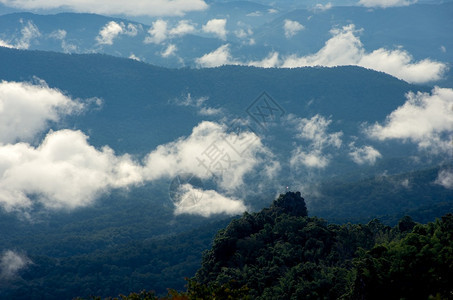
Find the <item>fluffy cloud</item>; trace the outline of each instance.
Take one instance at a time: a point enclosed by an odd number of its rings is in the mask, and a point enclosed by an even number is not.
[[[229,64],[237,64],[232,57],[230,53],[229,44],[226,44],[221,46],[217,49],[212,52],[206,54],[201,57],[196,59],[196,64],[200,67],[216,67]]]
[[[96,38],[98,44],[112,45],[114,39],[118,37],[119,35],[123,34],[131,36],[136,36],[138,32],[138,28],[134,24],[128,23],[127,28],[123,22],[118,23],[114,21],[111,21],[104,26],[100,31],[98,36]]]
[[[202,30],[207,33],[212,33],[217,36],[223,40],[226,40],[227,31],[225,27],[226,27],[226,24],[227,20],[225,19],[210,19],[206,24],[202,26]]]
[[[182,36],[196,31],[195,26],[191,24],[189,20],[183,20],[179,21],[175,28],[169,29],[168,22],[160,19],[154,22],[153,21],[152,25],[148,31],[149,35],[145,38],[144,43],[148,44],[149,43],[160,44],[169,38],[173,38],[177,36]]]
[[[148,43],[152,43],[159,44],[166,40],[167,38],[167,22],[163,20],[159,19],[159,20],[154,21],[148,31],[149,35],[145,38],[144,42],[148,44]]]
[[[248,209],[241,200],[226,197],[213,190],[203,190],[196,188],[189,184],[184,184],[180,186],[181,197],[181,201],[175,203],[175,215],[186,214],[193,214],[208,217],[214,214],[226,214],[231,215],[240,214]]]
[[[446,188],[447,189],[453,189],[453,172],[450,170],[444,170],[440,171],[436,180],[435,183],[440,185]]]
[[[291,68],[309,66],[328,66],[355,65],[376,70],[381,71],[411,83],[425,83],[440,80],[448,69],[445,63],[425,59],[420,61],[414,61],[411,55],[406,51],[401,49],[389,50],[381,48],[368,53],[363,46],[358,35],[361,30],[356,30],[354,25],[352,24],[339,29],[331,29],[333,37],[326,42],[324,46],[315,54],[304,56],[290,55],[279,59],[279,52],[272,52],[267,57],[260,61],[256,61],[242,62],[235,59],[231,56],[228,44],[222,46],[210,53],[206,54],[196,60],[200,67],[213,67],[228,64],[236,64],[263,67],[270,67]]]
[[[417,0],[360,0],[358,3],[363,6],[368,7],[379,7],[384,8],[388,7],[407,6],[413,4],[417,2]]]
[[[9,143],[19,141],[28,141],[34,138],[36,134],[41,132],[48,127],[49,122],[58,122],[62,116],[79,112],[85,107],[80,101],[75,101],[66,96],[59,90],[50,88],[42,81],[36,84],[25,83],[21,82],[10,82],[2,81],[0,84],[0,143]]]
[[[356,65],[384,72],[412,83],[422,83],[441,79],[447,68],[445,64],[427,59],[413,63],[413,57],[407,52],[401,49],[389,50],[381,48],[369,53],[366,52],[357,34],[358,32],[353,24],[332,30],[333,37],[327,41],[322,49],[315,54],[301,57],[294,55],[288,57],[282,62],[282,67],[291,67],[314,66],[319,65],[326,66],[349,65]]]
[[[297,34],[297,33],[305,28],[303,25],[296,21],[288,20],[290,19],[285,19],[283,29],[284,27],[284,30],[286,38],[290,38]]]
[[[30,259],[24,255],[18,253],[11,250],[6,250],[8,251],[4,251],[0,259],[0,279],[7,280],[16,276],[19,271],[25,268],[32,263]]]
[[[22,19],[21,22],[23,25],[20,36],[10,41],[8,41],[0,40],[0,46],[6,47],[9,48],[24,49],[28,49],[29,48],[32,41],[37,38],[41,36],[41,34],[37,26],[31,21],[26,22],[26,24]]]
[[[292,119],[296,122],[297,138],[311,141],[313,145],[317,148],[323,148],[327,146],[333,146],[337,148],[341,147],[342,142],[341,140],[342,132],[331,133],[327,133],[328,127],[332,121],[327,119],[322,116],[317,114],[310,119],[303,118],[299,119]]]
[[[453,132],[453,89],[435,87],[431,93],[408,93],[406,96],[407,100],[403,105],[399,107],[389,115],[383,125],[376,123],[365,130],[370,137],[380,140],[395,139],[409,140],[418,144],[420,148],[427,149],[436,152],[445,152],[452,148],[450,142]]]
[[[349,154],[352,160],[359,165],[368,164],[372,165],[375,164],[376,160],[382,156],[379,151],[374,148],[375,147],[369,146],[357,147],[352,143],[351,145],[350,143],[350,148],[351,152]]]
[[[271,161],[271,154],[269,150],[263,146],[260,139],[253,133],[249,131],[233,132],[228,132],[226,127],[216,123],[204,121],[194,128],[190,136],[185,138],[181,138],[174,142],[160,146],[146,157],[146,168],[144,176],[148,180],[152,180],[163,177],[173,177],[178,174],[185,173],[191,173],[202,179],[216,178],[220,187],[226,191],[231,192],[243,185],[244,176],[258,166],[266,161]]]
[[[161,53],[162,57],[166,58],[170,56],[175,54],[177,50],[177,49],[176,45],[172,44],[169,44],[165,50]]]
[[[329,147],[340,148],[342,143],[341,137],[343,132],[328,133],[327,131],[331,121],[319,115],[315,115],[311,119],[299,118],[290,115],[288,119],[289,123],[295,127],[297,133],[296,138],[309,142],[306,147],[299,146],[294,149],[290,160],[290,164],[292,169],[296,170],[303,166],[310,168],[324,168],[329,164],[331,155],[323,154],[324,149]]]
[[[52,32],[48,35],[48,37],[53,39],[60,40],[61,42],[61,47],[65,53],[70,53],[79,51],[77,45],[69,43],[66,40],[67,33],[65,30],[59,29]]]
[[[329,2],[328,3],[324,5],[319,3],[315,5],[314,10],[317,11],[324,11],[328,10],[332,8],[332,4],[333,3]]]
[[[12,48],[16,48],[12,45],[8,43],[10,42],[5,41],[0,39],[0,47]]]
[[[198,177],[214,181],[223,194],[232,195],[242,189],[247,175],[260,166],[265,170],[263,176],[273,177],[279,169],[279,163],[273,160],[273,155],[261,142],[260,138],[250,131],[245,126],[228,128],[224,125],[205,121],[194,127],[190,136],[159,146],[141,161],[135,161],[127,154],[118,157],[108,145],[98,149],[89,144],[87,135],[78,130],[67,130],[49,131],[42,141],[37,140],[37,134],[43,132],[50,122],[58,122],[62,116],[86,109],[86,105],[71,99],[58,90],[50,88],[42,81],[37,84],[10,82],[0,83],[0,166],[0,206],[7,211],[20,211],[26,213],[37,205],[50,209],[74,209],[92,204],[100,195],[113,189],[126,188],[162,178],[170,178],[181,173],[192,173]],[[204,215],[215,213],[237,213],[245,209],[243,203],[213,191],[205,191],[207,197],[199,214]],[[217,113],[215,109],[205,106],[206,98],[192,99],[189,94],[181,105],[197,107],[203,115]],[[185,206],[177,206],[177,213],[195,213],[191,207],[187,212]]]
[[[271,68],[276,66],[278,65],[280,61],[279,58],[279,53],[277,52],[272,52],[267,57],[260,61],[252,61],[248,62],[248,65],[251,66],[267,68]]]
[[[79,131],[67,130],[49,132],[41,144],[36,147],[26,143],[0,145],[0,204],[7,211],[26,211],[37,202],[49,209],[73,209],[89,205],[99,196],[109,190],[117,188],[125,188],[158,179],[172,177],[181,172],[192,172],[200,178],[217,180],[219,187],[230,194],[243,185],[244,176],[259,165],[270,160],[264,158],[269,154],[256,135],[250,132],[227,133],[224,126],[209,122],[204,122],[194,128],[191,136],[160,146],[147,156],[143,163],[133,161],[129,155],[116,156],[113,150],[106,146],[101,149],[97,149],[88,143],[88,137]],[[225,208],[230,204],[235,204],[230,208],[235,212],[244,207],[234,202],[229,202],[212,192],[208,191],[209,198],[212,204],[218,203],[216,199],[222,203],[222,208],[211,208],[211,214],[219,209],[224,213],[231,213]],[[183,211],[185,207],[179,207],[179,213]],[[207,211],[201,211],[202,216]]]
[[[290,166],[294,169],[298,169],[301,165],[309,168],[325,168],[329,163],[331,157],[323,155],[320,149],[312,149],[308,151],[304,151],[302,147],[298,147],[292,151],[292,155],[290,161]]]
[[[193,33],[197,30],[196,29],[194,25],[189,22],[191,21],[185,20],[180,20],[176,26],[169,31],[169,34],[175,36],[180,36],[188,34]]]
[[[0,0],[1,3],[7,6],[29,10],[38,9],[56,9],[60,8],[69,9],[76,12],[85,12],[103,14],[111,14],[137,16],[169,16],[182,15],[187,12],[204,10],[209,6],[202,0],[155,0],[151,1],[143,0],[134,0],[125,2],[120,0],[99,1],[75,0],[37,0],[33,1],[25,0]]]
[[[205,97],[193,98],[189,92],[183,99],[175,99],[175,100],[171,102],[179,106],[183,106],[196,108],[199,115],[206,116],[218,115],[218,114],[222,113],[222,109],[220,108],[214,108],[206,106],[205,103],[209,98],[210,97]]]
[[[124,187],[141,181],[140,169],[131,159],[128,155],[116,157],[112,149],[105,147],[99,150],[88,144],[88,137],[79,131],[64,130],[49,132],[42,143],[37,148],[25,143],[9,144],[0,146],[0,202],[6,210],[25,209],[32,207],[34,201],[39,202],[45,207],[55,209],[60,209],[64,208],[71,209],[91,204],[100,193],[108,189]]]

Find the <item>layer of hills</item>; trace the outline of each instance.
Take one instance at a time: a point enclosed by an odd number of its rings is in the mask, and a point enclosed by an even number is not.
[[[255,213],[246,213],[230,222],[216,222],[187,233],[161,240],[136,242],[122,245],[103,252],[98,251],[90,255],[56,259],[43,256],[31,256],[33,264],[17,278],[2,286],[0,293],[3,297],[18,299],[37,298],[55,299],[81,297],[76,299],[102,297],[123,294],[119,299],[158,299],[155,295],[167,295],[164,299],[286,299],[294,297],[320,299],[378,299],[384,297],[389,299],[414,298],[426,299],[430,297],[447,298],[451,291],[451,269],[453,265],[452,240],[452,214],[425,225],[416,223],[408,215],[400,219],[396,226],[390,227],[375,219],[365,224],[330,224],[321,218],[308,216],[306,205],[299,192],[288,192],[280,195],[269,207]],[[204,252],[201,268],[193,259],[180,260],[185,255],[200,256],[200,252],[209,245],[210,249]],[[181,280],[175,280],[174,276],[192,276],[198,267],[196,275],[187,281],[186,291],[182,292]],[[215,236],[212,241],[213,231],[222,227]],[[143,291],[136,294],[130,291]],[[162,286],[172,289],[166,291]]]
[[[118,154],[129,154],[139,161],[158,147],[183,140],[203,121],[226,125],[240,118],[259,137],[262,145],[274,155],[269,157],[281,164],[282,169],[271,178],[263,176],[264,167],[253,169],[245,179],[245,186],[234,195],[248,205],[250,214],[272,203],[275,192],[302,187],[309,211],[332,222],[367,222],[375,217],[381,218],[385,225],[393,226],[406,214],[413,216],[415,221],[426,223],[451,211],[452,190],[439,183],[439,175],[451,169],[451,156],[421,150],[414,142],[395,140],[378,141],[367,136],[363,128],[376,122],[383,124],[387,116],[408,101],[405,95],[410,91],[432,93],[430,87],[409,84],[383,73],[356,67],[277,69],[231,66],[209,69],[166,69],[131,60],[96,54],[88,55],[68,54],[0,48],[0,79],[5,83],[20,82],[44,89],[52,88],[87,105],[88,109],[78,114],[63,117],[57,122],[49,122],[48,127],[27,143],[38,150],[45,135],[65,129],[81,131],[90,136],[89,143],[97,149],[107,145]],[[163,177],[125,189],[114,189],[101,193],[95,202],[85,207],[66,211],[48,209],[38,202],[27,215],[2,210],[0,221],[2,247],[24,253],[31,263],[11,281],[5,281],[1,292],[18,299],[45,293],[45,299],[95,295],[110,296],[145,289],[164,294],[167,287],[182,290],[185,283],[184,277],[192,277],[200,266],[202,252],[210,247],[213,235],[232,219],[224,213],[214,214],[209,217],[193,214],[176,214],[169,189],[172,178]],[[323,168],[292,169],[289,159],[298,147],[318,147],[309,140],[297,137],[299,128],[293,120],[325,120],[321,139],[342,140],[340,147],[330,145],[322,149],[322,154],[330,163]],[[254,118],[249,109],[264,92],[281,108],[281,114],[263,127]],[[382,156],[372,164],[355,164],[350,155],[352,141],[355,146],[372,145]],[[219,188],[215,179],[203,182],[206,190]],[[325,229],[327,225],[318,220],[311,220]],[[374,246],[374,242],[369,242],[367,250]],[[391,230],[383,225],[384,232]]]
[[[0,40],[5,45],[21,49],[55,51],[69,53],[102,53],[121,57],[138,59],[148,63],[170,67],[199,66],[198,58],[220,49],[229,49],[229,63],[248,63],[265,59],[273,53],[279,53],[281,59],[293,55],[300,56],[316,54],[334,34],[332,30],[353,24],[356,28],[351,33],[358,39],[362,50],[369,53],[379,49],[394,50],[404,50],[416,61],[427,59],[448,63],[452,62],[450,51],[453,47],[450,33],[453,29],[453,24],[450,17],[453,12],[452,2],[437,4],[416,4],[406,7],[392,7],[384,9],[353,6],[336,6],[326,9],[299,7],[284,7],[280,8],[247,1],[213,2],[206,11],[189,13],[182,17],[154,17],[131,19],[90,14],[64,13],[57,14],[7,13],[0,16]],[[202,29],[208,22],[213,19],[226,21],[222,30],[212,32]],[[154,28],[154,22],[165,22],[165,28]],[[295,28],[285,25],[290,20]],[[152,36],[153,28],[160,35]]]

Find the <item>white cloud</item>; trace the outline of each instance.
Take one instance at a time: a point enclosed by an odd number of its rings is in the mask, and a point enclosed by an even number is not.
[[[302,151],[303,147],[298,147],[292,151],[292,155],[290,161],[290,165],[292,169],[296,170],[300,168],[300,166],[304,166],[310,168],[320,168],[320,169],[324,168],[328,165],[330,161],[330,157],[322,154],[321,149],[312,149],[308,151]]]
[[[360,165],[367,164],[374,165],[377,159],[381,157],[383,157],[382,156],[378,150],[371,146],[356,147],[353,142],[350,145],[350,150],[351,152],[349,154],[352,160],[356,163]]]
[[[177,215],[184,214],[193,214],[208,217],[214,214],[224,214],[233,215],[240,214],[247,209],[242,200],[240,200],[224,196],[213,190],[203,190],[196,188],[189,184],[180,185],[182,201],[175,203],[176,208],[174,213]]]
[[[217,49],[212,52],[206,54],[201,57],[196,59],[196,62],[199,67],[216,67],[229,64],[237,64],[232,57],[230,53],[229,47],[229,43],[221,46]]]
[[[358,3],[363,6],[368,7],[378,7],[385,8],[390,7],[407,6],[413,4],[417,2],[417,0],[360,0]]]
[[[270,161],[271,152],[263,146],[260,139],[253,133],[249,131],[235,132],[228,133],[226,127],[216,123],[205,121],[194,128],[190,136],[185,138],[181,138],[174,142],[162,145],[148,155],[145,161],[146,163],[145,177],[148,181],[163,177],[173,177],[178,174],[185,173],[191,173],[202,179],[216,177],[220,187],[230,192],[242,186],[244,177],[248,173],[252,171],[256,166],[265,162],[264,157],[268,157],[266,161]],[[211,161],[214,155],[216,161]]]
[[[290,38],[297,34],[297,33],[305,28],[303,25],[296,21],[288,20],[290,19],[285,19],[283,29],[284,27],[284,30],[286,38]]]
[[[0,46],[2,47],[11,48],[15,48],[15,46],[6,41],[0,39]]]
[[[69,43],[66,40],[67,33],[66,31],[62,29],[57,29],[59,30],[55,30],[49,34],[49,38],[50,38],[62,41],[61,42],[61,47],[65,53],[68,53],[77,52],[78,48],[76,45]]]
[[[206,24],[202,26],[202,30],[207,33],[212,33],[217,36],[223,40],[226,40],[227,31],[225,27],[226,27],[226,24],[227,20],[225,19],[210,19]]]
[[[23,25],[20,36],[11,40],[11,41],[0,40],[0,46],[6,47],[8,48],[25,49],[23,50],[29,49],[31,42],[35,39],[41,36],[41,34],[37,26],[31,21],[29,21],[24,24],[24,21],[21,18],[20,22],[25,25]]]
[[[136,61],[140,61],[142,60],[133,53],[131,53],[131,56],[130,54],[129,59],[136,60]]]
[[[196,31],[195,26],[187,20],[183,20],[179,21],[176,27],[169,29],[168,22],[160,19],[152,23],[152,26],[148,29],[149,36],[145,37],[144,43],[151,43],[160,44],[166,40],[176,37],[180,37],[187,34],[192,33]]]
[[[264,14],[260,11],[257,11],[249,13],[245,16],[250,17],[259,17],[263,15]]]
[[[205,97],[193,98],[189,92],[183,99],[174,99],[173,103],[180,106],[185,106],[192,107],[196,108],[199,115],[205,116],[209,116],[218,115],[222,113],[222,109],[220,108],[215,108],[209,107],[205,105],[205,102],[209,100],[209,97]]]
[[[260,61],[251,61],[247,63],[250,67],[251,66],[266,68],[271,68],[276,67],[280,64],[279,53],[277,52],[272,52],[267,57]]]
[[[327,133],[329,124],[330,125],[331,121],[319,115],[315,115],[311,119],[301,118],[297,118],[292,115],[288,116],[288,122],[294,126],[297,133],[295,137],[304,141],[308,141],[308,145],[304,147],[300,146],[293,150],[290,162],[292,169],[296,170],[303,166],[310,168],[324,168],[329,164],[331,155],[327,154],[323,154],[324,149],[329,147],[340,148],[342,143],[341,137],[343,132]]]
[[[49,37],[54,39],[61,40],[65,39],[67,35],[67,33],[66,31],[62,29],[59,29],[54,31],[49,34]]]
[[[242,39],[248,37],[248,36],[253,34],[253,31],[250,29],[249,28],[246,32],[246,30],[241,28],[242,29],[239,29],[235,31],[234,30],[234,34],[237,35],[235,36]]]
[[[317,114],[310,119],[302,118],[296,118],[291,121],[296,123],[296,127],[297,133],[296,137],[300,139],[307,140],[311,141],[314,146],[321,149],[327,146],[332,146],[336,148],[340,148],[342,143],[341,137],[343,132],[327,133],[328,127],[332,121],[323,117],[323,116]]]
[[[315,54],[301,57],[294,55],[287,57],[283,62],[282,67],[290,67],[315,66],[319,65],[326,66],[351,65],[356,65],[384,72],[412,83],[424,83],[441,79],[447,67],[444,63],[433,61],[429,59],[425,59],[414,63],[412,56],[406,51],[400,49],[394,50],[389,50],[381,48],[369,53],[366,52],[357,34],[358,32],[353,24],[341,28],[332,30],[333,37],[327,41],[322,49]]]
[[[3,252],[3,253],[0,259],[0,279],[8,280],[16,276],[20,270],[24,269],[28,265],[32,263],[30,259],[24,255],[18,253],[11,250],[7,250]]]
[[[60,90],[49,88],[43,81],[37,84],[33,84],[20,82],[12,82],[2,81],[0,84],[0,143],[10,143],[18,141],[30,141],[36,134],[41,132],[47,128],[49,122],[58,122],[62,116],[79,112],[85,107],[80,101],[75,101],[66,96]]]
[[[175,54],[177,50],[177,49],[176,45],[172,44],[169,44],[165,50],[161,53],[162,57],[166,58],[170,56]]]
[[[129,23],[127,26],[127,28],[123,22],[118,23],[114,21],[110,21],[100,30],[99,34],[96,38],[98,44],[112,45],[114,39],[123,34],[130,36],[136,36],[138,33],[138,29],[136,25]]]
[[[435,87],[431,92],[431,94],[418,92],[417,94],[411,92],[406,95],[407,100],[403,105],[399,107],[389,115],[383,125],[376,123],[365,130],[370,137],[380,140],[395,139],[409,140],[418,144],[419,148],[424,148],[436,152],[445,152],[451,149],[451,142],[453,131],[453,89]]]
[[[62,8],[71,10],[77,12],[85,12],[109,15],[114,14],[118,15],[141,16],[168,16],[183,15],[188,12],[195,11],[200,11],[205,9],[209,6],[202,0],[155,0],[151,1],[143,0],[137,0],[125,1],[119,0],[99,1],[77,0],[37,0],[33,1],[25,0],[0,0],[4,5],[28,10],[41,9],[53,9]]]
[[[273,160],[273,155],[261,142],[260,138],[246,128],[240,131],[215,123],[206,121],[193,128],[191,135],[160,146],[148,154],[142,162],[135,161],[127,154],[118,157],[112,149],[107,146],[96,148],[89,144],[87,135],[77,130],[67,130],[49,131],[42,141],[38,141],[37,134],[42,132],[52,122],[58,122],[62,116],[82,110],[87,106],[71,99],[58,90],[49,88],[43,81],[37,84],[10,82],[3,81],[0,85],[0,174],[0,206],[7,211],[20,211],[26,213],[38,204],[49,209],[74,209],[92,204],[100,195],[116,188],[127,188],[153,180],[170,177],[182,172],[190,172],[201,178],[213,180],[223,194],[232,195],[242,188],[246,176],[261,165],[265,171],[263,176],[274,176],[278,170],[279,164]],[[210,195],[211,203],[223,203],[221,207],[209,209],[214,213],[233,213],[244,208],[243,204],[229,201],[212,191],[206,191]],[[207,97],[192,99],[189,94],[183,105],[194,106],[204,114],[213,114],[219,112],[205,105]],[[33,143],[25,142],[33,139]]]
[[[159,20],[154,21],[148,31],[149,35],[145,38],[144,43],[148,44],[149,43],[159,44],[166,40],[168,38],[167,35],[168,34],[167,29],[167,22],[163,20],[159,19]]]
[[[114,39],[120,34],[123,32],[123,27],[119,24],[113,21],[111,21],[103,27],[96,38],[99,44],[103,44],[112,45],[113,43],[113,39]]]
[[[324,11],[328,10],[332,8],[332,4],[333,3],[329,2],[328,3],[324,5],[319,3],[315,5],[314,10],[317,11]]]
[[[50,131],[39,146],[35,147],[27,143],[5,144],[0,146],[0,205],[7,211],[26,211],[38,203],[49,209],[72,209],[90,205],[102,194],[112,189],[129,187],[162,178],[173,177],[178,173],[190,172],[203,179],[212,179],[216,181],[220,189],[230,194],[243,186],[245,176],[258,166],[272,161],[270,151],[266,149],[255,134],[247,131],[227,133],[227,127],[211,122],[203,122],[194,128],[190,136],[161,146],[147,155],[143,163],[136,162],[128,155],[116,156],[113,150],[106,146],[98,150],[88,143],[88,137],[80,131],[68,130]]]
[[[414,62],[412,57],[408,52],[401,49],[389,50],[381,48],[369,53],[366,51],[357,34],[361,31],[354,28],[356,27],[352,24],[339,29],[335,29],[331,30],[333,37],[326,42],[323,48],[314,54],[300,57],[296,55],[290,55],[281,59],[278,52],[272,52],[267,57],[260,61],[241,62],[233,58],[230,53],[229,45],[226,44],[196,60],[197,64],[201,67],[214,67],[229,64],[236,64],[263,67],[270,67],[291,68],[309,66],[327,66],[356,65],[384,72],[411,83],[425,83],[440,80],[448,69],[445,63],[425,59],[420,61]]]
[[[440,171],[436,180],[435,183],[440,185],[447,189],[453,189],[453,172],[450,170],[443,170],[441,171]]]
[[[54,132],[50,131],[39,146],[34,147],[26,143],[8,144],[0,146],[0,203],[7,211],[18,210],[26,210],[32,206],[34,202],[40,202],[45,208],[60,209],[73,209],[91,204],[100,193],[112,188],[120,188],[141,182],[140,169],[127,154],[118,158],[110,148],[106,147],[99,150],[88,144],[88,137],[79,131],[67,130],[61,130]]]
[[[187,34],[194,33],[196,30],[195,26],[192,24],[187,20],[180,20],[177,25],[177,26],[173,28],[169,31],[170,35],[177,36],[182,36]]]

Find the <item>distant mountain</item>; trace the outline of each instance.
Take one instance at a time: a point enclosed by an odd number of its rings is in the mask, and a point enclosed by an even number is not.
[[[282,2],[282,10],[273,6],[244,1],[212,2],[206,11],[188,13],[183,17],[151,17],[136,18],[132,21],[126,19],[89,14],[63,13],[52,15],[40,15],[28,13],[5,14],[0,16],[0,44],[22,49],[37,50],[47,50],[70,53],[100,53],[129,58],[137,59],[160,66],[173,67],[196,66],[201,65],[198,59],[209,53],[223,56],[218,58],[217,64],[248,64],[260,61],[277,52],[281,60],[295,55],[300,57],[314,54],[321,50],[327,41],[333,37],[332,31],[354,23],[356,31],[352,33],[362,42],[363,51],[370,52],[380,49],[393,50],[402,49],[412,56],[413,63],[426,59],[436,60],[447,64],[452,62],[450,51],[453,47],[453,41],[449,33],[453,31],[453,24],[450,17],[453,13],[453,2],[438,4],[417,4],[406,7],[380,8],[373,9],[356,6],[336,6],[323,9],[310,7],[297,8],[287,7]],[[219,21],[208,26],[208,22],[215,19]]]
[[[66,116],[62,122],[50,126],[55,130],[66,128],[78,129],[90,136],[90,144],[99,147],[107,145],[118,154],[128,153],[140,160],[161,145],[167,145],[191,134],[192,130],[205,120],[230,126],[238,119],[248,123],[247,130],[253,130],[266,148],[273,153],[273,160],[278,162],[281,168],[278,172],[272,175],[271,185],[303,188],[306,193],[316,192],[314,183],[320,179],[350,177],[352,181],[380,174],[395,174],[433,166],[448,161],[449,157],[441,153],[434,155],[432,151],[419,149],[416,142],[407,142],[396,139],[381,140],[371,138],[363,129],[378,122],[382,124],[389,115],[406,102],[406,92],[432,92],[427,87],[412,85],[385,74],[357,67],[274,69],[234,66],[206,69],[166,69],[131,60],[102,55],[71,55],[47,52],[28,51],[0,48],[0,79],[8,81],[32,81],[38,78],[53,88],[57,88],[74,98],[87,99],[95,97],[102,99],[102,106],[74,116]],[[281,116],[263,125],[254,110],[265,94],[275,107],[279,107]],[[251,184],[264,180],[258,172],[247,177]],[[261,206],[260,200],[252,200],[253,205]],[[429,181],[436,180],[435,175]]]
[[[16,50],[0,47],[0,79],[4,93],[11,82],[26,82],[43,90],[52,89],[88,105],[86,110],[49,123],[47,128],[28,143],[0,144],[5,150],[14,147],[37,149],[43,148],[42,138],[50,133],[65,130],[80,130],[88,136],[94,150],[109,145],[117,155],[127,154],[140,163],[147,154],[159,149],[170,152],[179,150],[181,142],[187,141],[202,121],[230,125],[239,119],[248,131],[255,131],[262,147],[271,154],[245,178],[245,186],[231,195],[245,204],[249,212],[257,211],[270,204],[276,191],[301,189],[310,212],[333,221],[365,221],[380,216],[392,225],[407,212],[413,212],[417,220],[429,221],[451,211],[452,190],[448,185],[451,160],[447,155],[420,150],[416,142],[393,140],[373,140],[362,130],[376,122],[382,124],[390,114],[407,102],[406,94],[411,91],[433,93],[430,87],[412,85],[383,73],[352,66],[331,68],[319,67],[285,69],[232,66],[204,69],[167,69],[128,59],[96,54],[65,54],[53,52]],[[227,216],[236,214],[222,212],[205,215],[174,212],[178,205],[174,197],[173,183],[183,181],[185,176],[163,177],[126,188],[101,191],[93,203],[67,212],[45,208],[43,203],[37,202],[24,214],[19,211],[0,211],[0,241],[2,253],[25,263],[15,276],[0,284],[0,296],[27,300],[31,295],[57,299],[80,295],[114,295],[147,288],[164,294],[167,287],[183,289],[184,277],[193,275],[200,266],[201,251],[209,248],[215,230],[225,225]],[[291,157],[311,149],[326,166],[316,166],[291,164]],[[206,189],[201,199],[210,199],[220,185],[214,178],[196,182],[197,187]],[[372,145],[382,155],[372,162],[359,155],[363,145]],[[274,119],[260,119],[257,111],[266,112],[266,103],[274,110],[279,108],[279,114]],[[282,167],[270,177],[266,176],[266,167],[276,160]],[[332,228],[319,220],[312,219],[315,228]],[[195,158],[201,154],[191,148],[188,155]],[[202,132],[199,142],[203,142],[209,132]],[[357,153],[359,160],[354,161],[350,153]],[[443,171],[446,175],[444,182],[439,179]],[[358,229],[362,225],[344,225]],[[69,141],[69,149],[76,146]]]
[[[71,55],[34,51],[22,51],[0,48],[0,79],[11,81],[30,81],[35,76],[44,80],[49,86],[58,88],[72,96],[80,98],[101,97],[105,102],[101,110],[90,112],[67,121],[86,132],[90,131],[93,142],[98,145],[108,144],[119,152],[141,153],[190,132],[191,128],[204,119],[217,121],[223,115],[205,116],[196,113],[200,108],[174,104],[175,99],[183,100],[189,93],[194,98],[207,97],[207,106],[223,110],[223,114],[230,119],[249,117],[246,110],[263,91],[267,92],[284,109],[285,113],[307,118],[319,114],[333,120],[331,132],[343,131],[347,139],[349,135],[359,135],[361,122],[373,123],[382,120],[405,101],[405,93],[412,91],[431,91],[426,87],[411,85],[385,74],[357,67],[278,69],[263,69],[251,67],[228,66],[210,69],[166,69],[126,59],[120,59],[103,55]],[[291,148],[292,132],[282,128],[276,128],[271,132],[282,136],[274,141],[284,148]],[[162,126],[162,124],[173,124],[173,126]]]

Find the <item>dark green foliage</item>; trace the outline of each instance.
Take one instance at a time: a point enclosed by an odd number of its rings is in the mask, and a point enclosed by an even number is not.
[[[430,296],[448,297],[452,294],[453,246],[453,215],[447,215],[440,220],[426,225],[417,224],[409,217],[403,217],[396,227],[392,228],[384,225],[375,219],[364,225],[358,224],[330,225],[321,219],[306,216],[305,204],[299,193],[289,193],[279,197],[269,208],[253,214],[244,214],[240,219],[234,220],[223,230],[219,231],[214,241],[212,249],[204,253],[202,267],[197,273],[191,286],[201,285],[206,289],[222,286],[228,283],[234,289],[247,288],[249,296],[255,299],[355,299],[426,299]]]
[[[286,194],[282,194],[278,199],[274,200],[273,205],[272,203],[271,209],[294,216],[307,216],[308,214],[305,202],[301,196],[300,192],[287,192]]]
[[[355,280],[353,298],[358,299],[426,299],[430,296],[435,296],[444,299],[450,299],[453,294],[453,214],[448,214],[435,222],[424,225],[416,225],[412,231],[399,240],[376,246],[368,252],[361,251],[359,257],[354,262],[357,269],[357,275]],[[403,219],[399,225],[408,221]]]

